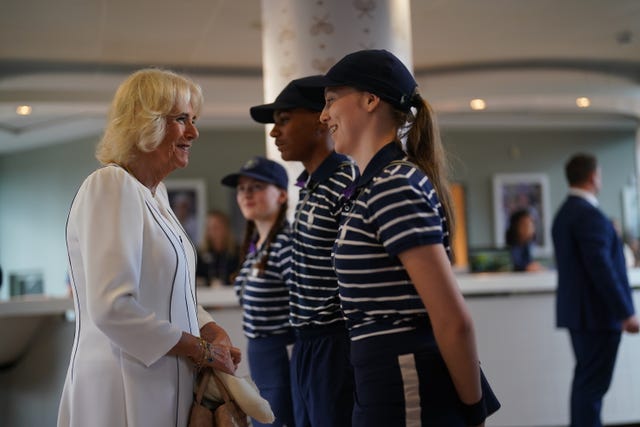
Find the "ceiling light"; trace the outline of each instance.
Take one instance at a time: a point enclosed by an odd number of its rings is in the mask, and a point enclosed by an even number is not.
[[[589,98],[587,97],[580,97],[576,99],[576,105],[580,108],[587,108],[590,106],[591,102]]]
[[[28,105],[21,105],[16,108],[16,113],[19,115],[26,116],[31,114],[32,112],[32,107]]]
[[[486,107],[486,102],[482,99],[477,98],[470,101],[470,105],[471,109],[476,110],[484,110]]]

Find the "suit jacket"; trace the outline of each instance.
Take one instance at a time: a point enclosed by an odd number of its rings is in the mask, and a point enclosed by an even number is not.
[[[580,330],[621,330],[621,321],[634,314],[634,310],[631,292],[628,281],[622,243],[611,222],[600,210],[581,197],[570,195],[559,209],[554,220],[552,230],[558,276],[556,307],[557,326]]]

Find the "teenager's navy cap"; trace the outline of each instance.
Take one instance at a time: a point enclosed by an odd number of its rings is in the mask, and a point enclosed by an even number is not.
[[[282,189],[287,189],[288,183],[288,176],[284,167],[277,162],[260,156],[256,156],[245,163],[237,173],[230,174],[222,178],[221,183],[226,186],[232,187],[236,187],[241,176],[249,177],[261,181],[273,184]]]
[[[302,108],[313,111],[319,112],[323,110],[325,104],[323,87],[315,85],[309,83],[319,76],[311,76],[293,80],[282,90],[273,103],[266,104],[255,106],[250,108],[251,117],[257,122],[262,123],[274,123],[274,112],[277,110],[289,110],[297,108]]]
[[[349,86],[375,94],[395,107],[402,111],[408,112],[412,106],[413,96],[416,91],[417,83],[409,70],[397,57],[388,51],[371,49],[358,51],[348,54],[330,68],[324,76],[319,77],[313,76],[309,81],[303,83],[308,87],[324,87]]]

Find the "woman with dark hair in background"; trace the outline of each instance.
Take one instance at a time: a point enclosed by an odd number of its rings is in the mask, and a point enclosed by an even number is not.
[[[509,226],[505,234],[505,242],[509,248],[513,270],[521,272],[526,271],[538,271],[545,269],[540,263],[533,261],[532,254],[532,245],[535,240],[535,223],[531,214],[527,209],[521,209],[512,213],[509,220]]]
[[[229,218],[224,212],[216,210],[211,210],[207,215],[205,227],[205,236],[199,250],[196,272],[196,276],[199,286],[231,285],[233,281],[232,278],[239,268],[239,251],[237,243],[232,231]]]

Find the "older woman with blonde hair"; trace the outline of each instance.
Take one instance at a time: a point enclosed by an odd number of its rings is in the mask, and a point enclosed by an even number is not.
[[[134,73],[119,87],[113,101],[105,134],[97,148],[96,157],[103,165],[83,182],[72,203],[66,227],[66,237],[71,285],[76,315],[76,332],[58,416],[58,426],[186,426],[193,395],[194,376],[198,367],[209,366],[233,374],[240,359],[239,351],[232,347],[228,336],[197,303],[195,291],[195,249],[170,208],[163,180],[174,170],[188,166],[190,150],[198,135],[195,123],[203,102],[201,88],[189,79],[165,70],[145,69]]]

